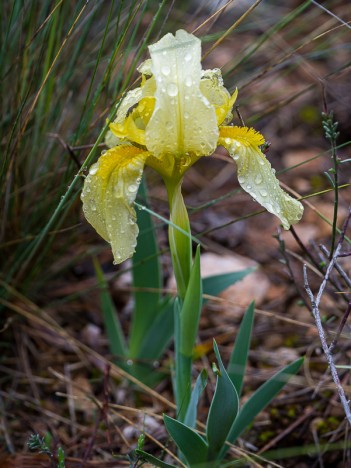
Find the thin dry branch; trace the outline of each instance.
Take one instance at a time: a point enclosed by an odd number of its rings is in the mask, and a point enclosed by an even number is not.
[[[349,209],[349,213],[346,219],[336,248],[331,259],[316,297],[313,294],[308,281],[306,263],[303,268],[304,274],[304,285],[312,306],[312,312],[314,317],[324,353],[328,362],[333,380],[337,388],[341,402],[345,412],[346,417],[351,427],[351,413],[349,404],[350,402],[346,397],[345,392],[339,378],[332,354],[333,343],[330,347],[327,342],[325,332],[322,323],[319,308],[320,302],[332,271],[335,266],[341,250],[347,228],[351,215],[351,209]]]

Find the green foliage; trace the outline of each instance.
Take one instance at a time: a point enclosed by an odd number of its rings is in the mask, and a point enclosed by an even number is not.
[[[213,397],[208,415],[206,429],[206,434],[209,447],[209,460],[216,460],[219,454],[228,437],[229,432],[234,421],[237,416],[239,409],[239,399],[238,394],[223,364],[218,348],[217,344],[214,340],[214,349],[215,355],[219,364],[219,370],[217,374],[217,380],[215,392]]]
[[[100,290],[101,308],[111,352],[119,363],[123,366],[125,363],[125,357],[127,353],[127,348],[121,325],[113,302],[108,290],[108,284],[107,284],[100,266],[95,258],[94,260],[94,265],[96,274],[99,284]]]
[[[148,462],[154,466],[161,468],[176,468],[175,465],[168,464],[157,458],[140,449],[136,449],[135,452],[140,460]]]
[[[236,338],[228,366],[228,375],[234,385],[238,395],[240,397],[242,389],[248,356],[254,317],[254,302],[252,302],[248,308],[244,316]]]
[[[212,296],[216,296],[230,286],[241,280],[256,269],[255,267],[251,267],[240,271],[227,273],[209,277],[203,278],[202,283],[203,293]]]
[[[228,449],[226,442],[234,443],[243,431],[251,425],[254,419],[272,400],[285,385],[291,376],[295,375],[299,370],[303,362],[302,358],[288,365],[261,386],[239,410],[238,389],[241,390],[247,361],[253,321],[254,306],[252,303],[246,312],[239,331],[227,370],[224,367],[216,342],[214,342],[214,350],[219,366],[216,372],[217,378],[216,387],[208,415],[206,427],[206,438],[202,437],[193,430],[193,418],[187,420],[183,423],[165,415],[164,419],[167,430],[186,459],[190,467],[195,466],[211,467],[220,464]],[[199,395],[199,381],[193,390]]]
[[[50,447],[52,440],[51,434],[47,433],[44,438],[37,434],[31,434],[28,440],[27,445],[30,450],[38,452],[42,454],[48,455],[52,460],[57,459],[57,463],[56,468],[65,468],[65,457],[64,450],[59,446],[56,452],[56,456],[51,450]]]
[[[149,209],[138,210],[138,220],[140,232],[135,256],[133,258],[133,283],[135,303],[132,318],[132,324],[129,340],[124,336],[117,312],[114,305],[100,267],[95,259],[95,269],[100,288],[100,298],[106,332],[109,340],[111,353],[117,358],[116,362],[145,383],[153,386],[163,376],[152,370],[152,363],[160,358],[169,344],[174,334],[174,320],[179,321],[179,326],[182,331],[176,346],[181,346],[181,351],[176,365],[184,370],[179,377],[179,384],[184,390],[186,397],[182,404],[182,413],[185,417],[186,409],[191,397],[191,380],[190,382],[192,356],[198,330],[198,326],[203,300],[203,294],[215,296],[231,285],[242,279],[255,269],[251,268],[240,271],[208,277],[201,280],[199,246],[192,268],[188,288],[183,302],[174,303],[173,297],[169,295],[161,297],[160,293],[162,289],[159,259],[159,253],[156,240],[155,226]],[[145,182],[139,194],[143,201],[143,206],[147,206],[147,196]],[[124,366],[125,360],[132,360],[132,366]]]
[[[191,428],[193,428],[196,426],[197,410],[198,403],[201,395],[207,384],[207,373],[206,369],[203,369],[197,378],[195,385],[192,391],[189,404],[185,415],[184,422],[185,425]]]
[[[229,442],[233,443],[252,422],[257,415],[263,410],[284,387],[289,379],[299,371],[303,363],[303,358],[300,358],[282,369],[261,386],[246,402],[241,409],[231,428],[228,438]],[[221,454],[223,456],[229,447],[223,447]]]
[[[192,356],[194,346],[198,331],[198,327],[202,306],[202,285],[200,269],[200,245],[197,248],[193,266],[191,272],[189,282],[187,288],[185,297],[180,310],[180,322],[181,332],[180,353],[185,356],[189,357]]]
[[[1,6],[1,45],[0,49],[2,110],[0,130],[2,135],[3,155],[0,168],[0,204],[3,209],[0,231],[2,253],[9,262],[4,274],[5,280],[34,295],[48,278],[55,259],[77,239],[77,230],[58,238],[58,232],[75,224],[80,207],[74,203],[80,192],[82,176],[97,155],[107,129],[106,118],[112,119],[116,111],[115,105],[130,84],[141,57],[165,7],[165,2],[155,3],[137,1],[125,2],[93,3],[80,0],[73,2],[29,1],[24,11],[22,0],[16,0]],[[153,19],[146,29],[142,23],[142,13],[150,12]],[[129,55],[134,55],[134,61],[126,63]],[[46,266],[49,270],[48,274],[41,275]],[[139,42],[139,35],[144,35],[144,41]],[[106,107],[113,110],[106,116]],[[55,241],[56,249],[51,248]],[[81,253],[74,254],[77,259]]]
[[[207,461],[208,451],[208,443],[195,431],[184,424],[164,414],[164,420],[167,430],[186,459],[190,466],[198,466]]]
[[[137,219],[140,235],[139,233],[136,251],[133,257],[133,270],[134,306],[129,344],[130,348],[130,358],[139,357],[140,348],[142,347],[143,338],[150,328],[160,312],[160,305],[162,284],[159,261],[159,254],[157,246],[155,231],[150,213],[145,210],[138,210]],[[147,207],[145,182],[140,185],[139,194],[143,199],[143,202]]]

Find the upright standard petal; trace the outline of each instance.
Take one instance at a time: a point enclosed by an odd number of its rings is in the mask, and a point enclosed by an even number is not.
[[[218,136],[218,129],[215,109],[200,91],[201,69],[201,40],[183,30],[178,30],[175,36],[167,34],[157,43],[149,47],[151,58],[151,70],[156,81],[156,90],[155,94],[156,102],[155,109],[146,129],[145,138],[147,149],[157,157],[167,154],[171,154],[175,157],[182,157],[186,154],[200,156],[212,154],[216,147]]]
[[[270,212],[278,217],[282,222],[284,229],[289,229],[291,224],[297,223],[301,219],[303,212],[303,207],[301,203],[282,190],[275,176],[275,172],[271,167],[271,165],[259,148],[264,142],[263,136],[251,128],[243,127],[228,127],[220,127],[220,137],[218,143],[226,148],[237,164],[237,168],[238,180],[243,189],[248,192],[251,196]]]
[[[98,162],[92,165],[86,178],[81,196],[83,204],[83,211],[87,220],[103,238],[111,244],[115,263],[120,263],[132,256],[135,250],[138,227],[136,223],[136,215],[133,205],[141,179],[145,161],[150,154],[138,148],[130,146],[120,146],[109,150],[99,158]]]

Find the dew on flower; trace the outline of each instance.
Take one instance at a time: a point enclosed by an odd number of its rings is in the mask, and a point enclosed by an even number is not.
[[[85,198],[83,202],[88,220],[102,233],[106,232],[107,215],[111,221],[120,221],[116,233],[111,233],[115,262],[119,263],[132,255],[138,230],[133,205],[140,182],[144,164],[156,169],[166,181],[174,177],[180,179],[199,157],[213,154],[218,142],[227,149],[232,159],[238,163],[238,181],[247,192],[275,214],[286,210],[285,205],[292,205],[291,197],[280,189],[270,165],[260,149],[264,141],[263,136],[251,128],[231,124],[233,106],[237,95],[237,90],[231,95],[224,87],[220,69],[203,71],[198,63],[194,69],[187,62],[200,60],[200,41],[183,31],[174,39],[176,47],[169,47],[168,41],[172,41],[172,35],[167,35],[167,47],[162,41],[150,47],[151,59],[138,69],[144,75],[140,87],[126,93],[119,105],[115,122],[111,126],[111,133],[116,136],[115,146],[103,153],[100,163],[92,164],[84,188]],[[179,40],[184,41],[180,49],[177,44]],[[290,218],[296,223],[297,214]],[[92,216],[92,211],[97,211],[97,206],[100,211]],[[128,246],[122,246],[127,237]],[[116,184],[111,190],[110,181]],[[144,210],[145,206],[139,206],[139,210]],[[97,202],[90,205],[92,198]],[[288,219],[284,226],[291,224]]]
[[[163,67],[162,65],[161,71],[163,75],[167,76],[169,75],[171,71],[169,66],[165,65]]]
[[[192,86],[193,82],[192,78],[189,76],[187,76],[184,81],[185,85],[185,86],[190,87]]]
[[[178,88],[176,84],[174,83],[170,83],[167,87],[167,94],[171,97],[177,96],[178,94]]]
[[[97,163],[96,163],[92,165],[89,170],[89,174],[91,175],[95,175],[97,172],[99,168],[99,164]]]

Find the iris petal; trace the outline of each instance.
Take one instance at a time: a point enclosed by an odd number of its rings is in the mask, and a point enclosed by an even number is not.
[[[223,85],[223,81],[220,69],[214,69],[212,70],[207,70],[203,71],[200,83],[200,89],[202,93],[214,107],[215,109],[217,120],[217,124],[220,125],[228,123],[232,120],[233,116],[231,111],[236,99],[238,93],[237,88],[231,97],[230,93]]]
[[[155,104],[155,99],[147,97],[142,99],[134,109],[129,114],[122,123],[111,123],[110,128],[115,136],[140,145],[145,146],[145,128],[151,118]]]
[[[151,69],[156,81],[156,90],[155,94],[156,102],[155,109],[151,119],[146,128],[146,145],[148,149],[156,158],[170,153],[177,157],[181,157],[188,153],[198,156],[210,155],[215,150],[218,137],[218,129],[215,109],[200,91],[201,69],[201,43],[199,39],[183,30],[178,30],[175,36],[168,34],[155,44],[149,47],[152,62]]]
[[[139,186],[145,162],[149,154],[136,147],[128,146],[120,146],[109,150],[99,158],[98,162],[91,166],[88,177],[86,177],[81,197],[83,202],[83,209],[86,219],[105,240],[111,243],[115,263],[120,263],[133,255],[135,248],[138,229],[136,222],[136,215],[133,205]]]
[[[253,198],[270,212],[278,217],[282,222],[284,229],[289,229],[291,224],[298,222],[301,218],[303,213],[303,207],[301,203],[282,190],[276,177],[271,165],[259,148],[264,142],[264,137],[254,130],[244,127],[222,127],[220,130],[219,144],[225,147],[237,164],[238,181],[243,189],[250,194]]]

